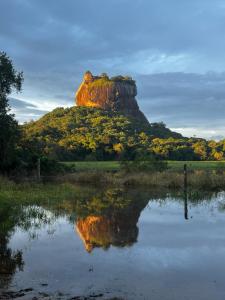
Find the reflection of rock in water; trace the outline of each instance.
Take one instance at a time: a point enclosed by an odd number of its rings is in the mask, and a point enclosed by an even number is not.
[[[105,249],[109,248],[111,245],[119,247],[129,246],[137,241],[138,233],[138,229],[137,224],[141,211],[144,207],[135,207],[131,206],[130,209],[123,211],[123,210],[110,213],[101,216],[93,215],[88,216],[82,219],[78,219],[76,222],[76,229],[79,235],[83,241],[87,251],[90,252],[96,247],[101,247]]]

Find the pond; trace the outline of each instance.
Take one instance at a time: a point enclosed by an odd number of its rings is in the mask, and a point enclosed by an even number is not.
[[[178,299],[219,300],[225,299],[225,192],[213,193],[204,193],[191,191],[187,193],[162,191],[107,188],[103,190],[85,187],[79,188],[73,200],[64,198],[56,201],[32,201],[24,203],[6,201],[0,202],[0,299],[142,299]]]

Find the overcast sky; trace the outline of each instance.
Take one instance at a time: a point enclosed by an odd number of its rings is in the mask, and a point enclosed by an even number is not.
[[[90,70],[95,74],[106,72],[111,76],[120,74],[132,76],[137,81],[138,93],[137,99],[140,107],[151,122],[163,121],[171,128],[187,136],[195,135],[208,138],[214,137],[219,138],[225,137],[225,0],[219,0],[35,0],[0,0],[0,50],[5,51],[12,58],[17,69],[23,70],[25,79],[22,94],[12,94],[11,104],[18,120],[22,122],[37,118],[57,106],[74,106],[74,95],[85,71]]]

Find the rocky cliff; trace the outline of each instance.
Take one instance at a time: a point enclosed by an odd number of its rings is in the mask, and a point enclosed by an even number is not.
[[[83,81],[80,86],[76,94],[76,102],[77,106],[85,106],[92,107],[101,108],[105,110],[109,110],[121,112],[126,115],[139,119],[141,121],[148,122],[145,116],[140,110],[136,100],[137,90],[135,82],[132,78],[128,77],[119,76],[111,78],[108,77],[107,74],[103,74],[100,76],[93,76],[91,72],[87,71],[84,75]]]

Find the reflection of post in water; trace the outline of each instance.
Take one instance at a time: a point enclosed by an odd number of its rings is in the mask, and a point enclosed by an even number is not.
[[[187,221],[188,219],[188,202],[187,187],[187,164],[184,164],[184,217]]]

